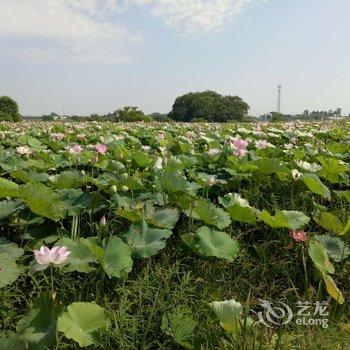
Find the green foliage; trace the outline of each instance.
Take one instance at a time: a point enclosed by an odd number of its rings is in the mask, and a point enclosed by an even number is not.
[[[249,108],[248,104],[239,97],[237,96],[223,96],[213,91],[205,91],[203,92],[191,92],[176,98],[176,99],[169,116],[176,121],[183,121],[185,122],[203,120],[213,122],[225,122],[235,120],[240,121],[244,119],[247,115]]]
[[[315,349],[332,347],[347,348],[350,336],[343,328],[347,313],[350,247],[347,234],[350,229],[348,142],[349,122],[278,124],[197,124],[192,127],[183,124],[83,122],[77,123],[31,123],[1,125],[0,180],[0,283],[1,316],[0,321],[0,349],[35,348],[37,342],[50,340],[46,348],[73,349],[81,347],[61,331],[53,332],[52,321],[47,321],[48,328],[41,328],[41,320],[50,316],[50,303],[42,304],[48,315],[31,306],[38,295],[49,293],[52,305],[68,305],[73,302],[95,302],[108,311],[113,326],[87,336],[84,328],[77,329],[79,341],[94,341],[90,348],[121,349],[175,349],[182,347],[191,349],[292,348]],[[223,313],[226,332],[219,327],[216,317],[208,305],[211,300],[245,300],[255,322],[260,299],[281,300],[293,306],[298,300],[325,300],[325,291],[332,297],[329,328],[286,326],[267,330],[262,324],[249,330],[251,323],[233,304]],[[71,253],[67,262],[58,268],[38,270],[33,250],[42,247],[67,246]],[[306,232],[307,241],[299,242],[290,238],[288,230],[301,228]],[[247,141],[246,154],[243,158],[233,152],[238,138]],[[13,334],[17,321],[23,317],[26,321],[18,334]],[[72,156],[69,149],[79,143],[84,151]],[[100,142],[109,150],[103,155],[94,148]],[[270,146],[263,148],[258,147],[258,140],[266,140]]]
[[[0,237],[0,254],[4,253],[7,254],[8,257],[14,260],[18,260],[24,253],[24,251],[21,247],[20,249],[17,244],[8,240],[4,237]]]
[[[23,206],[21,202],[17,201],[0,201],[0,220],[5,219],[9,217],[19,211]]]
[[[229,333],[236,335],[240,333],[243,329],[244,325],[248,328],[253,324],[253,320],[249,317],[244,320],[242,313],[242,305],[238,302],[233,299],[229,300],[221,301],[215,301],[209,304],[220,321],[220,324],[223,329]]]
[[[11,98],[7,96],[1,96],[0,99],[0,122],[1,120],[8,121],[19,121],[21,118],[18,107],[17,103]]]
[[[285,120],[285,116],[281,113],[277,112],[270,112],[271,116],[272,116],[271,118],[271,122],[283,122]]]
[[[89,272],[93,270],[92,263],[94,263],[96,260],[94,256],[88,246],[84,243],[84,239],[79,240],[75,241],[67,237],[64,237],[55,243],[55,246],[66,246],[71,253],[69,257],[68,264],[65,269],[68,271]]]
[[[110,278],[115,277],[120,278],[125,276],[131,271],[133,263],[131,256],[131,248],[126,244],[119,238],[114,236],[112,236],[103,242],[104,244],[103,249],[95,245],[89,245],[89,247],[92,251],[106,273]]]
[[[219,198],[219,203],[223,205],[229,213],[231,217],[234,221],[243,222],[254,225],[256,224],[256,211],[254,208],[250,207],[249,203],[238,194],[236,193],[231,193]]]
[[[0,338],[0,349],[3,350],[26,350],[28,349],[28,345],[25,342],[20,336],[16,334],[13,334],[7,338]]]
[[[335,271],[334,267],[330,261],[329,260],[327,252],[325,248],[321,242],[315,239],[311,239],[309,243],[308,252],[311,259],[315,265],[318,270],[323,274],[330,273],[334,273]]]
[[[98,305],[90,303],[80,302],[76,302],[69,305],[66,312],[59,316],[57,327],[59,331],[64,333],[65,337],[72,339],[78,343],[80,347],[86,347],[93,344],[97,344],[99,342],[98,337],[98,330],[107,326],[107,318],[105,310]]]
[[[13,283],[19,276],[21,272],[20,268],[16,265],[15,259],[14,259],[6,253],[0,253],[0,288],[2,288],[7,285]]]
[[[190,342],[194,335],[194,330],[197,325],[197,321],[193,319],[190,309],[177,309],[172,312],[168,312],[162,316],[161,330],[166,334],[172,337],[176,343],[185,349],[194,349]]]
[[[172,231],[166,229],[152,228],[148,227],[146,220],[138,223],[131,225],[128,231],[124,236],[127,243],[131,246],[133,254],[136,258],[148,258],[156,254],[166,246],[166,239],[169,238],[172,233]]]
[[[52,297],[47,294],[43,294],[36,299],[32,308],[30,308],[26,314],[18,321],[16,329],[17,329],[17,333],[28,345],[28,350],[41,350],[56,343],[56,329],[58,317],[62,310],[62,306],[56,305]]]
[[[38,183],[30,183],[21,188],[21,197],[26,203],[29,207],[31,211],[37,214],[51,219],[56,221],[65,216],[66,210],[58,194],[48,187],[42,184]]]
[[[296,229],[301,228],[309,222],[310,218],[303,213],[299,211],[288,211],[284,210],[280,211],[276,211],[276,213],[273,217],[270,213],[264,210],[260,214],[260,219],[273,228],[281,228]]]
[[[323,184],[317,175],[311,173],[307,173],[302,175],[302,179],[311,192],[320,195],[325,198],[329,200],[331,199],[331,196],[329,188]]]
[[[127,106],[117,110],[115,113],[115,121],[120,122],[130,122],[147,121],[151,121],[151,118],[147,117],[143,112],[136,107],[133,107]]]
[[[206,200],[200,200],[195,202],[192,210],[188,211],[189,215],[197,219],[201,219],[208,225],[212,225],[217,227],[221,229],[225,228],[229,226],[231,222],[229,215],[222,209],[216,206],[210,202]]]
[[[18,186],[17,184],[11,181],[6,179],[0,178],[0,198],[3,197],[15,197],[19,195]]]
[[[216,257],[220,259],[224,259],[232,263],[236,258],[238,254],[239,250],[239,245],[237,240],[233,238],[228,234],[224,232],[219,231],[203,226],[197,230],[194,236],[188,235],[184,235],[183,239],[190,247],[194,252],[205,257]]]
[[[331,259],[332,259],[336,262],[340,262],[346,259],[350,254],[350,249],[349,245],[345,244],[340,238],[326,235],[316,235],[315,237],[322,243]]]
[[[338,234],[342,234],[343,230],[343,225],[340,219],[334,214],[329,212],[322,211],[320,212],[316,212],[314,216],[314,220],[316,221],[318,225],[334,233]]]

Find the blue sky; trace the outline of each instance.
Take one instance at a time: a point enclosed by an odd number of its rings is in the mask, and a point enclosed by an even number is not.
[[[251,105],[251,114],[256,115],[274,110],[276,105],[276,85],[283,84],[282,112],[295,113],[308,109],[333,109],[340,106],[347,115],[350,111],[350,49],[349,45],[350,27],[350,0],[0,0],[0,95],[8,95],[18,100],[22,114],[37,115],[52,112],[75,114],[107,113],[125,105],[135,105],[147,112],[168,112],[176,96],[190,91],[215,90],[221,93],[239,95]]]

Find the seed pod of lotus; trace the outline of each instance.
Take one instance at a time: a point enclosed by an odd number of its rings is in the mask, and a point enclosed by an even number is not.
[[[105,227],[107,224],[107,220],[105,216],[106,215],[103,215],[100,220],[99,223],[100,227]]]

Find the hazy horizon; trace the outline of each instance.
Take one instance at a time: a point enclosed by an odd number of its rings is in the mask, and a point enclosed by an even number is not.
[[[259,115],[275,110],[277,85],[282,84],[282,112],[289,114],[301,113],[305,110],[325,110],[341,108],[346,116],[350,111],[350,103],[347,91],[350,81],[350,51],[348,45],[350,2],[345,0],[298,0],[283,2],[275,0],[22,0],[0,0],[0,94],[15,98],[23,115],[41,115],[53,112],[70,115],[106,114],[126,105],[137,106],[147,113],[169,111],[176,97],[190,91],[214,90],[220,93],[240,96],[251,106],[250,115]]]

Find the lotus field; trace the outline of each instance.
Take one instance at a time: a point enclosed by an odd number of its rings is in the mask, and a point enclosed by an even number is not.
[[[350,159],[350,123],[345,121],[318,122],[209,124],[78,122],[74,123],[44,122],[0,123],[0,349],[161,349],[347,349],[350,343],[349,299],[350,295],[350,215],[349,165]],[[327,302],[328,328],[310,324],[297,325],[291,322],[266,324],[258,315],[263,310],[261,300],[284,303],[293,308],[297,302]]]

